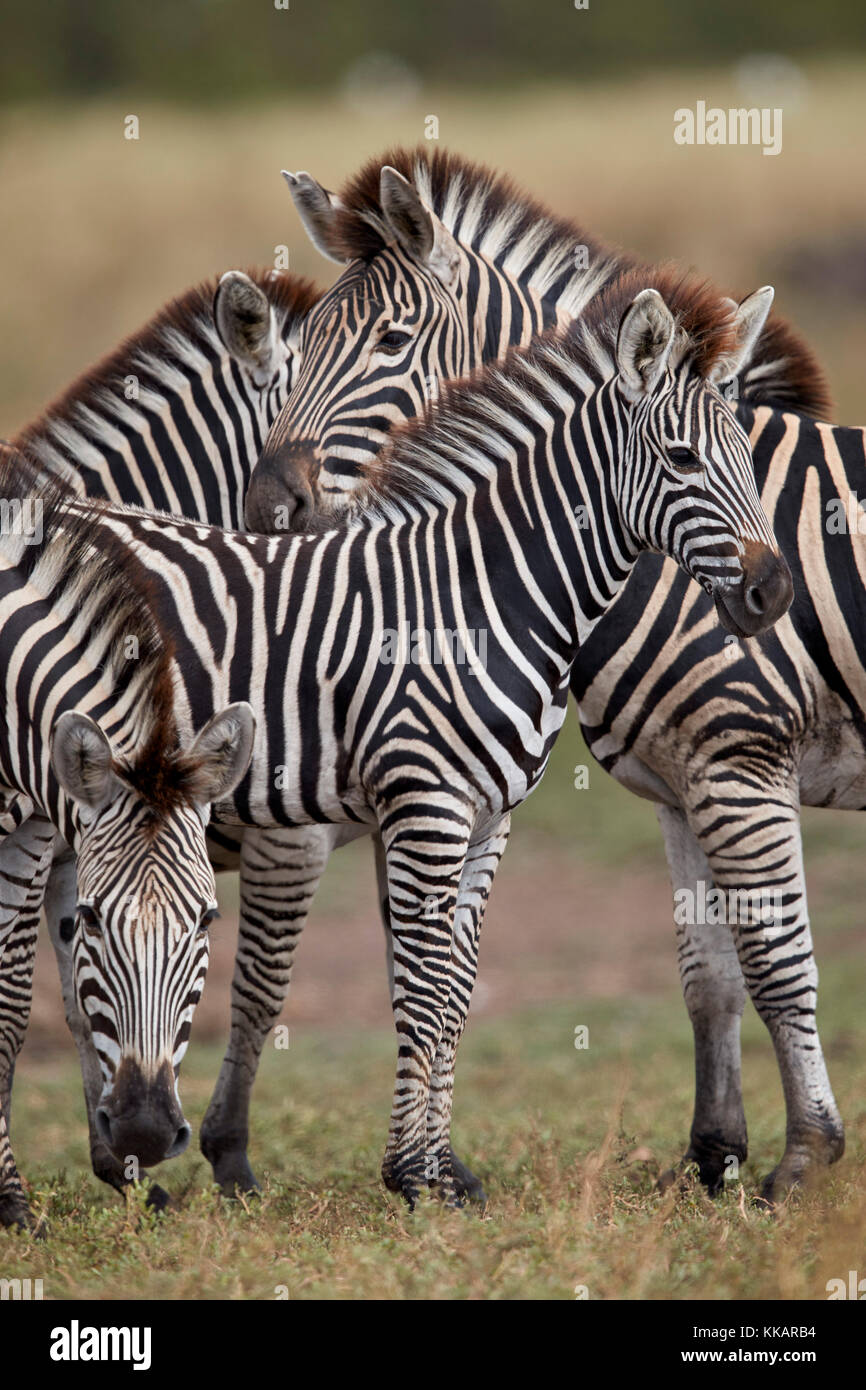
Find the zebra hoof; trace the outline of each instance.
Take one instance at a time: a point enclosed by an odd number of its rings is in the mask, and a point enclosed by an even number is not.
[[[770,1206],[777,1205],[795,1190],[813,1185],[820,1180],[830,1166],[841,1158],[845,1148],[844,1130],[840,1121],[829,1117],[822,1129],[807,1132],[788,1148],[776,1168],[766,1177],[761,1187],[761,1199]]]
[[[422,1189],[419,1175],[423,1170],[418,1162],[399,1162],[389,1156],[383,1163],[381,1171],[382,1181],[387,1189],[404,1200],[410,1212],[414,1211]]]
[[[234,1200],[238,1195],[247,1196],[258,1195],[261,1191],[260,1185],[249,1163],[245,1153],[223,1155],[213,1166],[214,1180],[218,1185],[223,1196]]]
[[[171,1204],[171,1199],[169,1193],[158,1184],[152,1183],[146,1199],[146,1206],[150,1209],[158,1214],[162,1214]]]
[[[44,1238],[46,1232],[44,1223],[37,1224],[26,1200],[20,1192],[0,1196],[0,1227],[19,1231],[37,1238]]]
[[[483,1210],[487,1204],[487,1196],[480,1179],[475,1176],[472,1172],[456,1155],[451,1149],[451,1165],[455,1193],[461,1203],[469,1202],[479,1205]]]
[[[726,1168],[716,1158],[700,1159],[691,1153],[686,1153],[675,1168],[671,1168],[661,1173],[656,1182],[656,1188],[662,1194],[676,1186],[683,1192],[692,1186],[696,1177],[711,1198],[718,1197],[724,1188]]]

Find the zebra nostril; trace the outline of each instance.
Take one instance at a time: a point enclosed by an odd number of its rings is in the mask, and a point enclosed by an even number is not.
[[[102,1142],[110,1148],[112,1145],[112,1134],[110,1117],[104,1107],[99,1106],[95,1113],[95,1121],[97,1132]]]
[[[746,605],[750,612],[757,616],[762,616],[765,612],[766,606],[763,594],[761,588],[757,585],[751,585],[746,589],[745,599]]]
[[[184,1121],[178,1129],[173,1142],[166,1155],[168,1159],[176,1156],[183,1152],[187,1147],[189,1143],[191,1135],[191,1127]]]

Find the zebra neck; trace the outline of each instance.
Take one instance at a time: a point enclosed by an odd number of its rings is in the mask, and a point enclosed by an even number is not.
[[[81,830],[81,812],[59,788],[50,767],[50,734],[58,714],[74,708],[96,719],[119,758],[132,754],[146,743],[168,714],[166,690],[158,687],[171,667],[167,655],[144,625],[153,620],[140,614],[134,594],[114,592],[106,593],[100,579],[88,581],[85,561],[75,582],[64,568],[63,539],[56,542],[57,556],[46,552],[31,580],[22,583],[14,568],[0,569],[0,587],[11,616],[0,624],[0,667],[5,673],[0,750],[0,783],[30,798],[61,831],[74,848]],[[172,742],[173,728],[165,730],[166,743]]]
[[[288,393],[263,392],[252,384],[212,333],[184,335],[175,329],[165,353],[134,352],[97,388],[74,395],[17,437],[14,442],[84,495],[176,514],[193,520],[235,528],[242,527],[243,496],[273,415],[285,402]]]
[[[558,594],[557,609],[568,631],[565,647],[571,660],[613,603],[629,577],[638,554],[637,543],[622,521],[618,498],[622,488],[621,463],[625,445],[624,410],[615,386],[609,381],[580,401],[576,396],[537,440],[534,452],[518,470],[523,506],[532,521],[525,543],[526,566],[540,592],[550,599]]]

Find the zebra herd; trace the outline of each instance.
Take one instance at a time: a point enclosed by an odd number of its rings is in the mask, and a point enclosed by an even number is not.
[[[679,965],[697,1049],[695,1111],[687,1157],[716,1191],[728,1156],[746,1157],[738,1028],[748,992],[773,1037],[788,1109],[785,1153],[763,1189],[773,1199],[842,1153],[844,1138],[815,1026],[817,980],[806,905],[798,806],[866,806],[863,539],[825,532],[826,503],[856,491],[864,465],[864,432],[818,423],[830,408],[819,365],[761,289],[738,304],[692,274],[616,253],[545,211],[506,180],[460,158],[420,149],[372,161],[335,196],[304,173],[286,179],[314,246],[346,268],[326,294],[289,274],[232,272],[177,299],[5,447],[0,465],[6,518],[39,517],[38,531],[8,524],[0,535],[0,655],[6,684],[0,771],[0,1222],[33,1223],[8,1137],[12,1076],[28,1017],[37,926],[44,907],[84,1079],[94,1172],[116,1188],[188,1144],[177,1079],[206,969],[217,869],[240,868],[240,914],[229,1045],[201,1131],[201,1146],[226,1194],[256,1187],[247,1154],[250,1097],[260,1054],[288,992],[295,949],[330,850],[372,833],[399,1053],[383,1180],[411,1204],[429,1187],[449,1204],[484,1196],[480,1181],[450,1148],[455,1056],[469,1007],[485,906],[515,808],[541,779],[572,690],[590,751],[625,787],[656,802],[676,894],[713,886],[743,911],[677,917]],[[483,658],[472,644],[431,657],[428,633],[484,633]],[[383,636],[407,631],[412,642],[384,660]]]

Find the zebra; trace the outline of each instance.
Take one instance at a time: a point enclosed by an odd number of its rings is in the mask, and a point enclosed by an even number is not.
[[[318,536],[255,537],[134,510],[102,508],[97,516],[149,571],[151,602],[174,644],[177,710],[181,738],[229,701],[248,698],[256,717],[256,746],[249,772],[235,792],[214,807],[215,819],[248,826],[333,821],[380,834],[385,854],[393,944],[398,1067],[382,1178],[411,1204],[430,1186],[447,1201],[455,1200],[449,1140],[454,1060],[471,993],[484,901],[507,836],[510,812],[538,784],[565,714],[571,662],[645,548],[661,548],[711,593],[721,619],[735,633],[756,633],[776,621],[791,602],[791,579],[758,503],[747,439],[713,383],[738,370],[765,321],[773,292],[761,290],[737,310],[690,276],[626,274],[599,296],[567,340],[543,340],[477,379],[447,391],[440,409],[395,439],[361,511]],[[383,638],[408,630],[487,631],[486,659],[382,660]],[[80,501],[80,515],[93,518],[95,503]]]
[[[739,1063],[739,1024],[747,989],[771,1034],[784,1081],[788,1118],[785,1154],[762,1186],[765,1197],[780,1196],[814,1168],[835,1160],[844,1149],[843,1129],[824,1064],[814,1018],[817,979],[807,915],[797,803],[849,805],[844,788],[826,788],[825,760],[799,750],[808,739],[832,749],[837,698],[857,728],[865,704],[849,691],[860,679],[855,643],[829,681],[814,606],[805,600],[762,646],[775,654],[773,677],[758,678],[754,649],[723,641],[705,597],[652,557],[642,557],[623,597],[574,662],[572,686],[587,743],[595,756],[624,786],[656,803],[676,897],[697,896],[697,882],[775,893],[785,883],[785,908],[774,939],[721,925],[677,923],[679,967],[696,1044],[696,1102],[686,1163],[697,1162],[703,1183],[713,1192],[748,1152]],[[572,225],[558,221],[497,177],[455,156],[417,151],[374,160],[334,198],[304,173],[289,180],[305,228],[321,251],[349,267],[307,317],[302,336],[302,367],[292,399],[274,426],[247,493],[247,522],[262,532],[322,524],[364,491],[365,477],[393,424],[425,410],[440,378],[468,370],[488,352],[499,353],[511,333],[528,333],[581,311],[613,271],[616,258]],[[858,435],[815,433],[800,416],[822,417],[830,410],[826,384],[811,352],[776,319],[763,332],[737,379],[738,416],[750,431],[768,511],[801,495],[802,460],[790,451],[802,432],[806,461],[821,477],[821,494],[834,495],[836,474],[824,454],[858,449]],[[729,815],[743,823],[727,844],[712,819],[715,768]],[[807,570],[795,521],[800,509],[776,518],[785,551]],[[765,737],[778,754],[756,768],[742,750],[758,718]],[[828,580],[822,588],[832,631],[844,635],[853,623]],[[720,737],[709,746],[698,710],[712,694],[720,710]],[[834,566],[848,566],[842,592],[861,584],[854,555],[842,548]],[[568,277],[576,246],[589,248],[587,275]],[[759,430],[764,405],[786,409],[766,435]],[[803,643],[818,671],[806,670]],[[797,772],[800,798],[788,785]]]
[[[298,369],[300,327],[319,292],[304,278],[271,271],[233,271],[188,289],[77,381],[37,419],[16,436],[12,444],[82,495],[165,511],[229,528],[241,526],[244,491],[269,427],[287,401]],[[211,824],[206,835],[212,863],[220,870],[240,868],[239,944],[232,986],[231,1032],[223,1066],[200,1135],[202,1147],[225,1193],[258,1186],[245,1154],[249,1096],[261,1048],[282,1003],[290,978],[276,966],[272,944],[300,930],[330,851],[351,836],[346,828],[323,826],[254,831]],[[48,928],[58,961],[69,1026],[79,1052],[87,1102],[93,1172],[118,1190],[128,1183],[124,1171],[102,1139],[95,1116],[104,1083],[86,1017],[79,1012],[72,983],[71,949],[76,881],[74,857],[65,845],[55,856],[44,895]],[[168,1193],[153,1183],[149,1200],[158,1207],[167,1203]]]
[[[8,525],[0,529],[0,664],[3,670],[0,758],[0,1224],[28,1228],[34,1224],[8,1138],[13,1066],[26,1029],[39,910],[58,834],[76,854],[77,902],[73,954],[77,1003],[88,1019],[103,1081],[95,1119],[104,1140],[130,1169],[130,1174],[183,1150],[191,1134],[180,1105],[177,1077],[209,959],[207,928],[216,911],[214,878],[204,842],[210,803],[229,794],[246,771],[253,748],[254,718],[251,706],[237,701],[214,713],[195,737],[178,738],[170,635],[157,622],[148,603],[148,572],[108,530],[101,535],[73,510],[77,495],[57,478],[49,481],[13,450],[5,449],[0,460],[0,497],[35,502],[36,526]]]
[[[415,151],[395,150],[368,162],[337,196],[326,191],[306,173],[284,173],[306,232],[321,254],[344,267],[342,275],[306,314],[301,334],[301,365],[289,402],[275,421],[247,492],[245,514],[250,530],[303,530],[318,517],[341,508],[358,484],[360,470],[382,446],[392,426],[422,413],[444,381],[459,378],[545,330],[566,328],[615,277],[629,269],[652,270],[627,253],[611,250],[572,223],[554,216],[504,178],[455,154],[422,148]],[[772,318],[739,381],[725,384],[728,396],[822,412],[828,404],[825,384],[814,359],[803,367],[801,343],[784,322]]]

